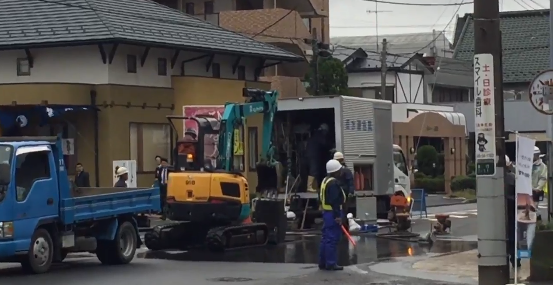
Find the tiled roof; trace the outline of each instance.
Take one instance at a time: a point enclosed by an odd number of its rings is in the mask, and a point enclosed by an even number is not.
[[[430,53],[433,45],[428,44],[433,41],[436,48],[437,54],[442,54],[451,50],[449,41],[443,33],[435,32],[437,33],[430,32],[426,33],[395,34],[391,35],[367,36],[337,37],[331,38],[331,44],[338,45],[354,48],[362,48],[367,51],[377,51],[377,41],[380,46],[383,39],[386,39],[388,43],[387,47],[389,53],[404,54],[412,54],[416,52],[421,54]]]
[[[515,83],[530,82],[536,74],[549,68],[549,10],[533,10],[527,11],[501,12],[501,22],[503,57],[503,81],[506,83]],[[467,14],[462,18],[460,18],[456,29],[455,52],[455,58],[472,62],[474,51],[474,35],[473,14]]]
[[[0,48],[7,49],[31,45],[40,46],[101,41],[116,41],[190,50],[212,51],[222,53],[248,55],[287,61],[301,61],[303,58],[274,46],[254,40],[231,31],[226,30],[149,0],[0,0]]]

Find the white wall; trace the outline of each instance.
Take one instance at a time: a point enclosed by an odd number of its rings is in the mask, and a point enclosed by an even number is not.
[[[171,87],[171,75],[180,75],[181,61],[203,55],[199,53],[181,51],[173,70],[170,70],[170,63],[175,51],[166,49],[150,49],[147,59],[143,67],[139,64],[145,47],[128,46],[120,45],[117,49],[112,64],[103,64],[98,46],[90,46],[38,49],[30,49],[35,63],[29,76],[17,76],[17,58],[26,58],[23,50],[0,51],[0,84],[23,83],[66,83],[89,84],[113,84],[158,87]],[[213,63],[220,63],[220,78],[237,79],[238,74],[232,74],[232,66],[236,57],[222,55],[215,55]],[[185,75],[192,76],[212,77],[211,70],[206,71],[207,58],[185,63]],[[242,57],[240,64],[246,66],[246,80],[254,80],[255,60]],[[135,54],[138,60],[137,67],[137,73],[127,73],[127,54]],[[167,58],[168,68],[167,76],[158,76],[158,58]],[[106,45],[105,50],[108,55],[111,47]]]
[[[396,101],[397,103],[404,102],[424,104],[424,90],[426,86],[423,80],[423,76],[418,74],[413,74],[398,72],[396,76],[397,77],[395,89]]]
[[[425,86],[424,81],[418,86],[423,75],[391,72],[388,72],[386,79],[386,86],[394,86],[395,103],[417,103],[421,104],[424,103],[424,92]],[[381,87],[381,76],[380,72],[375,71],[375,72],[348,73],[348,87],[353,88]]]
[[[348,87],[353,88],[377,87],[381,86],[381,76],[380,72],[363,72],[357,73],[348,73]],[[395,72],[388,72],[386,79],[386,86],[395,86],[396,83]]]

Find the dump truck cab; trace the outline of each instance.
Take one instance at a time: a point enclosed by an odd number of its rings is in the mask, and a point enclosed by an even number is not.
[[[69,190],[67,174],[64,164],[63,156],[57,153],[56,148],[51,146],[51,142],[45,141],[35,138],[34,140],[13,142],[5,141],[0,141],[0,217],[1,231],[0,238],[12,238],[16,241],[14,245],[16,251],[28,249],[29,240],[20,237],[30,238],[34,229],[42,223],[58,218],[60,197],[63,193],[59,190]],[[14,236],[14,228],[18,229]]]
[[[63,156],[62,139],[58,137],[18,137],[8,138],[2,137],[0,141],[0,262],[19,262],[27,273],[43,273],[48,271],[54,262],[60,262],[71,252],[93,251],[103,264],[127,264],[134,258],[136,248],[140,247],[141,241],[138,232],[137,214],[160,211],[160,201],[159,188],[94,187],[78,188],[71,184],[68,178]]]

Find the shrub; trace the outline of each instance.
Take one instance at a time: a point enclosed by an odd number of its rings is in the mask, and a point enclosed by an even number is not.
[[[468,175],[470,176],[458,176],[454,178],[451,182],[451,190],[454,191],[459,191],[467,189],[471,189],[475,190],[476,188],[476,177],[472,175]]]
[[[426,145],[418,148],[416,156],[417,162],[417,166],[418,170],[428,176],[439,174],[437,169],[438,165],[438,153],[434,147],[430,145]]]
[[[417,188],[424,189],[426,193],[434,194],[437,193],[444,193],[445,191],[445,180],[441,177],[431,178],[433,177],[425,177],[423,178],[415,179],[415,188]]]
[[[420,171],[418,171],[414,173],[414,177],[415,179],[419,179],[426,178],[426,175],[422,172]]]

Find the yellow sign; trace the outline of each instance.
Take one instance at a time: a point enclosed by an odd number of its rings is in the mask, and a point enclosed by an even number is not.
[[[238,155],[239,156],[244,155],[244,148],[243,143],[241,139],[242,138],[240,129],[236,129],[235,131],[234,129],[234,155]]]

